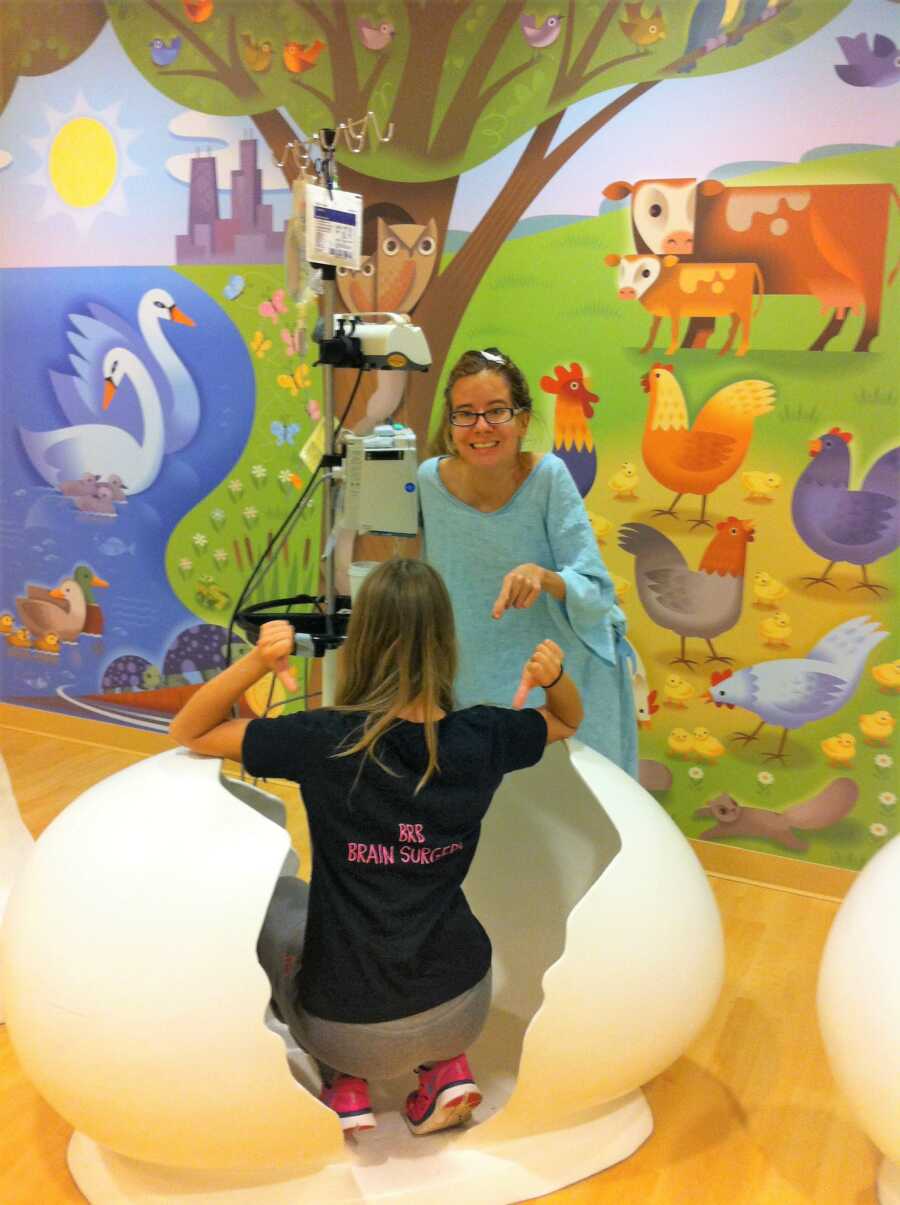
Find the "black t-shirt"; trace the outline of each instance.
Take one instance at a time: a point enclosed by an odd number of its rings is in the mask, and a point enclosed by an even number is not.
[[[398,1019],[436,1006],[471,988],[486,974],[491,962],[491,941],[470,909],[460,887],[476,851],[482,820],[505,773],[538,763],[546,745],[547,725],[539,711],[478,706],[450,713],[437,723],[439,771],[416,796],[413,791],[428,762],[423,725],[403,720],[378,741],[377,754],[393,775],[365,757],[355,786],[362,756],[334,757],[335,750],[354,743],[364,716],[327,709],[249,723],[243,742],[243,763],[251,776],[287,778],[301,785],[314,850],[308,921],[298,992],[302,1008],[323,1019],[363,1024]]]

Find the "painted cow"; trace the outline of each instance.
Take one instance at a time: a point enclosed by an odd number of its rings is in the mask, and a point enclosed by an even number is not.
[[[812,295],[832,317],[810,349],[821,350],[840,330],[849,312],[864,309],[866,315],[854,350],[866,351],[879,330],[890,201],[900,204],[897,191],[891,184],[799,185],[727,187],[717,180],[676,179],[610,183],[604,190],[604,196],[617,201],[631,195],[631,215],[636,251],[686,256],[705,261],[728,261],[759,264],[768,294]]]
[[[662,318],[669,317],[671,324],[671,340],[666,354],[672,355],[678,347],[681,318],[730,316],[732,321],[727,340],[718,354],[723,355],[732,347],[739,325],[741,329],[741,340],[735,354],[742,357],[748,349],[753,312],[754,288],[759,294],[761,302],[765,287],[758,266],[752,263],[681,263],[676,255],[659,256],[646,254],[621,256],[611,254],[604,258],[609,267],[618,266],[618,296],[624,300],[637,300],[653,316],[649,336],[641,352],[652,349]]]

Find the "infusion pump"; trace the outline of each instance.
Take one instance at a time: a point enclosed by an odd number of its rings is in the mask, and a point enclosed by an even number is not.
[[[358,531],[413,538],[418,532],[418,509],[416,438],[413,430],[400,424],[379,424],[369,435],[359,436],[348,433],[342,435],[344,450],[343,462],[336,475],[343,481],[337,508],[337,526]]]

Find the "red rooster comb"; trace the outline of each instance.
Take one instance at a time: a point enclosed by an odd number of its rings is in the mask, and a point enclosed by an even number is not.
[[[848,444],[851,442],[853,437],[851,433],[843,431],[838,427],[836,426],[830,429],[828,433],[832,435],[835,435]]]
[[[734,672],[729,668],[721,671],[713,671],[711,678],[711,685],[714,686],[732,676]]]

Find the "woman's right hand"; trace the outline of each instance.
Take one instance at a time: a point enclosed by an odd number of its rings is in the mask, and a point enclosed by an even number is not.
[[[513,709],[521,709],[528,694],[534,687],[546,687],[559,679],[563,668],[564,654],[561,648],[548,638],[537,645],[523,668],[522,675],[512,703]]]
[[[295,636],[293,625],[285,620],[272,620],[262,625],[256,647],[256,654],[267,670],[276,674],[290,695],[297,691],[297,683],[287,658],[294,652]]]

